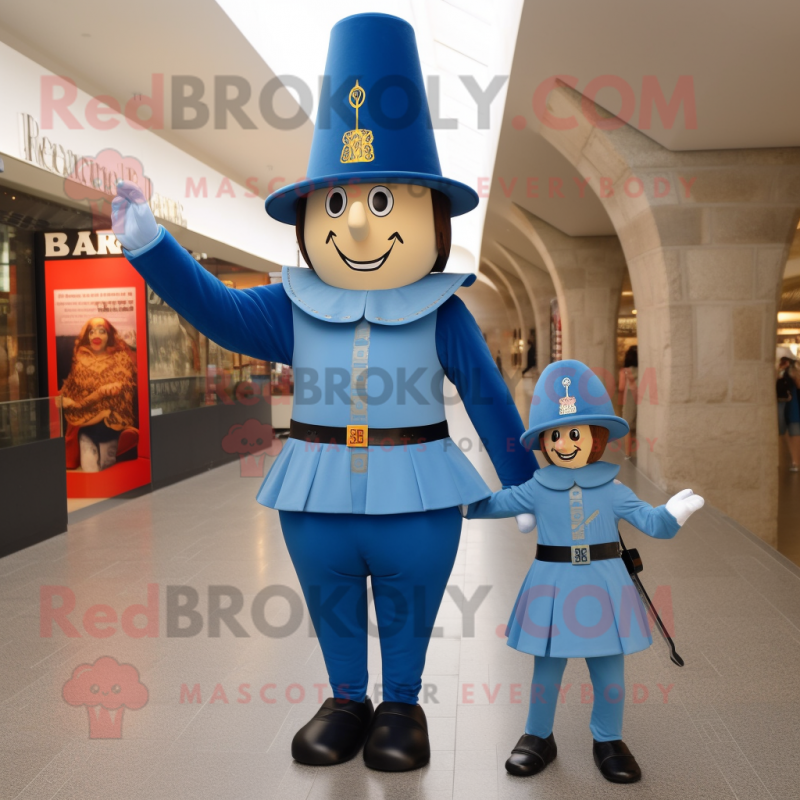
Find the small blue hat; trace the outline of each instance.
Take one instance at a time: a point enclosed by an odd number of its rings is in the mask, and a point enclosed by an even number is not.
[[[295,224],[297,201],[314,190],[353,183],[397,183],[423,186],[439,190],[451,200],[451,217],[463,214],[477,207],[478,195],[472,188],[442,176],[413,28],[401,18],[379,13],[365,13],[344,18],[333,26],[306,179],[273,192],[265,201],[266,213],[280,222]]]
[[[584,364],[576,360],[565,360],[548,364],[538,379],[532,400],[528,428],[519,440],[526,449],[539,449],[539,434],[546,430],[560,426],[595,425],[609,429],[609,441],[620,439],[629,433],[629,425],[625,420],[615,415],[611,400],[600,378]]]

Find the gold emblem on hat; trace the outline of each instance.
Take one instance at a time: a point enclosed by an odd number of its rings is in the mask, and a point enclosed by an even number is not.
[[[566,376],[561,382],[565,389],[565,397],[559,398],[559,415],[564,415],[577,413],[577,409],[575,403],[575,398],[569,396],[569,387],[571,384],[571,380]]]
[[[349,103],[355,110],[355,129],[345,132],[342,139],[344,145],[340,159],[341,163],[371,162],[374,158],[373,135],[372,130],[358,129],[358,117],[359,109],[365,101],[366,93],[356,80],[355,86],[349,92]]]

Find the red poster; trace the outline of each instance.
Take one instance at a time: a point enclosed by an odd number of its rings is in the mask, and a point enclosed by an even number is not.
[[[60,396],[64,415],[67,456],[67,493],[69,498],[108,498],[150,483],[149,381],[147,351],[145,282],[121,254],[88,257],[44,258],[46,332],[47,338],[48,394]]]

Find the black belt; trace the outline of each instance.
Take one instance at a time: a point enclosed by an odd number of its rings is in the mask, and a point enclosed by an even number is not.
[[[400,446],[418,444],[444,439],[450,436],[446,420],[441,422],[422,426],[391,428],[375,428],[367,425],[367,444],[371,446]],[[348,427],[325,426],[302,423],[292,419],[290,423],[289,436],[296,439],[323,444],[333,444],[345,446],[348,444]]]
[[[573,551],[571,546],[551,546],[538,544],[535,559],[546,562],[573,563]],[[600,560],[605,560],[620,557],[620,548],[618,542],[608,542],[606,543],[589,545],[589,553],[591,561]]]

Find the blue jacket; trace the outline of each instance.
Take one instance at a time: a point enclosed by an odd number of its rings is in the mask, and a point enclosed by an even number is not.
[[[508,645],[526,653],[564,657],[584,657],[631,653],[647,648],[653,642],[648,621],[641,601],[621,559],[614,558],[583,565],[534,561],[522,585],[507,628]],[[631,490],[615,479],[620,467],[606,462],[598,462],[573,470],[552,465],[539,470],[524,484],[503,490],[469,507],[467,518],[497,518],[535,512],[538,529],[538,544],[566,546],[618,542],[617,526],[621,518],[653,538],[673,538],[679,529],[678,521],[662,506],[655,508],[637,498]]]
[[[431,274],[411,285],[394,290],[360,291],[338,289],[323,283],[311,269],[283,268],[283,283],[231,291],[201,267],[163,228],[155,243],[127,257],[159,296],[213,341],[230,350],[260,359],[291,364],[295,373],[294,419],[304,423],[341,427],[363,421],[376,428],[428,425],[445,420],[444,376],[453,381],[505,487],[526,481],[536,468],[534,457],[518,443],[524,426],[474,319],[454,292],[474,280],[473,276],[448,273]],[[458,446],[449,438],[420,445],[368,447],[366,471],[357,474],[352,468],[350,447],[289,439],[258,492],[258,501],[277,510],[377,514],[416,512],[467,504],[489,496],[490,490]],[[355,375],[368,367],[366,408],[359,408],[352,384]]]

